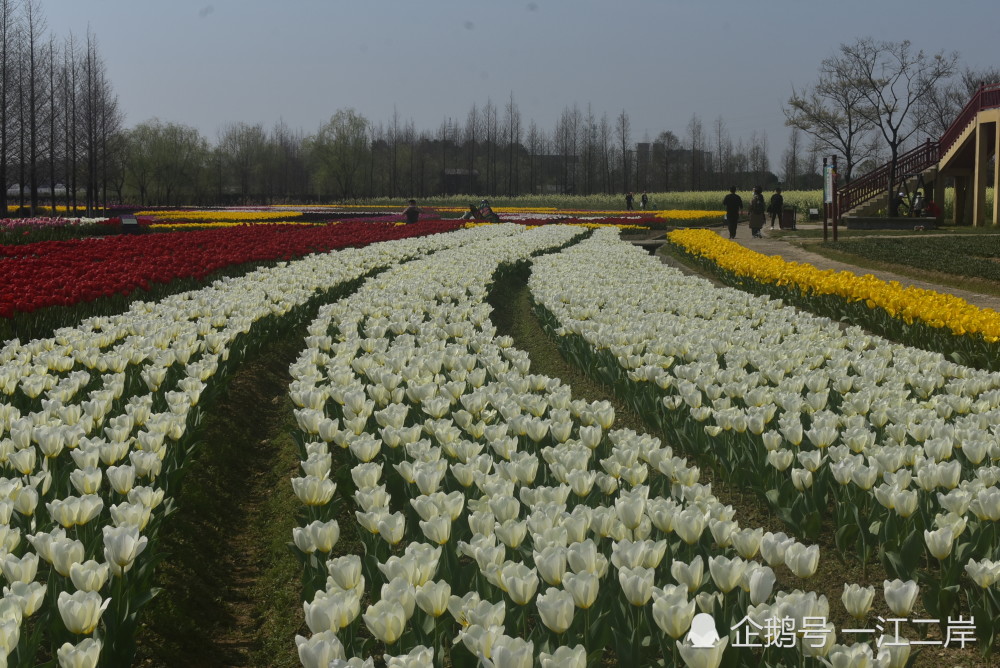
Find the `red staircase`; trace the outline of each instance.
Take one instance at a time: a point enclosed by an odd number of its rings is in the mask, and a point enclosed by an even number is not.
[[[923,144],[897,157],[896,180],[901,180],[936,166],[960,138],[969,125],[974,122],[978,113],[986,109],[1000,107],[1000,83],[986,85],[982,85],[938,141],[928,140]],[[887,193],[889,188],[889,163],[880,167],[837,188],[836,197],[838,216],[848,212],[876,196]]]

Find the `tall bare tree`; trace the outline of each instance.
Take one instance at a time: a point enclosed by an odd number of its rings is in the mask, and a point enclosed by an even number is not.
[[[690,158],[690,190],[700,190],[703,186],[702,178],[704,171],[704,157],[706,140],[702,122],[700,118],[697,114],[693,114],[687,126],[688,139],[691,153]]]
[[[48,172],[52,213],[56,216],[57,206],[57,188],[56,171],[59,160],[58,149],[60,144],[57,132],[58,116],[61,110],[58,104],[59,98],[58,93],[59,89],[57,75],[56,56],[58,51],[54,35],[50,34],[50,38],[46,48],[48,99],[49,104],[48,115]]]
[[[622,188],[623,192],[629,192],[629,187],[630,166],[629,161],[629,148],[631,144],[631,126],[629,117],[626,111],[623,109],[617,118],[615,127],[617,140],[621,151],[622,179]]]
[[[956,119],[963,108],[976,93],[981,85],[986,84],[1000,83],[1000,68],[994,67],[975,69],[966,66],[959,75],[930,88],[924,96],[918,100],[917,114],[920,116],[918,122],[926,136],[933,140],[939,139]]]
[[[477,144],[477,140],[480,135],[479,130],[480,123],[479,114],[476,104],[474,102],[467,116],[464,134],[464,138],[467,150],[467,167],[470,189],[473,188],[476,159]]]
[[[792,127],[789,137],[789,143],[783,155],[783,170],[785,187],[789,189],[795,189],[800,172],[801,154],[802,149],[801,132],[798,128]]]
[[[602,115],[599,127],[599,143],[601,156],[602,170],[602,185],[603,191],[609,194],[613,192],[614,186],[612,177],[614,160],[613,145],[613,132],[609,118],[606,112]]]
[[[23,83],[25,91],[24,103],[26,107],[24,115],[26,126],[21,128],[21,133],[27,133],[27,171],[31,214],[35,215],[38,209],[39,165],[40,130],[43,124],[42,113],[44,106],[46,92],[44,70],[43,37],[46,27],[46,22],[39,0],[24,0],[22,7],[23,18],[21,22],[22,30],[24,67],[21,75],[27,79]]]
[[[7,217],[8,207],[7,187],[8,181],[8,172],[12,118],[10,106],[13,101],[9,93],[17,67],[17,61],[15,32],[19,32],[19,15],[15,0],[0,0],[0,215]]]
[[[520,145],[522,132],[520,112],[514,98],[513,92],[511,92],[505,111],[505,119],[504,123],[507,139],[507,185],[506,190],[509,195],[517,195],[519,190],[518,185],[518,173],[517,168],[520,163],[517,149]]]
[[[843,157],[844,161],[842,172],[846,181],[851,181],[855,165],[870,157],[874,146],[868,136],[874,125],[872,115],[868,109],[871,104],[855,80],[850,59],[842,53],[825,59],[821,62],[819,81],[811,87],[801,91],[793,89],[791,97],[783,108],[787,125],[802,131],[814,138],[818,144]]]
[[[898,214],[898,202],[895,196],[898,177],[897,170],[898,158],[902,145],[920,129],[919,123],[915,122],[917,103],[942,80],[954,74],[958,54],[937,53],[929,56],[921,50],[915,51],[908,39],[900,42],[876,41],[871,38],[862,38],[851,44],[841,44],[840,56],[845,64],[850,80],[865,101],[862,111],[881,134],[889,153],[888,195],[890,203],[889,216]]]
[[[64,44],[63,53],[63,65],[61,75],[61,105],[63,109],[63,145],[64,169],[67,191],[67,204],[75,214],[77,207],[77,180],[78,172],[77,168],[78,150],[77,140],[78,122],[78,94],[79,52],[73,35],[71,32]]]

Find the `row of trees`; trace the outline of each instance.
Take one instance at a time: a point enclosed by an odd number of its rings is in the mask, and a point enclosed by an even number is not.
[[[501,109],[491,101],[471,107],[463,123],[446,117],[435,131],[421,131],[395,113],[387,122],[373,123],[350,108],[339,110],[313,134],[307,135],[279,123],[269,130],[261,124],[233,123],[222,129],[213,145],[194,128],[157,120],[146,121],[123,133],[122,173],[113,182],[113,199],[140,204],[233,203],[448,195],[453,194],[519,194],[550,192],[587,194],[650,190],[660,191],[717,188],[736,182],[743,188],[753,183],[776,183],[778,178],[770,171],[766,133],[754,133],[749,142],[732,140],[721,117],[714,122],[711,137],[698,115],[692,117],[682,138],[665,130],[654,139],[633,140],[629,115],[624,110],[613,119],[575,105],[565,109],[551,132],[523,120],[512,95]],[[785,167],[786,180],[799,181],[803,174],[814,173],[815,158],[797,142]]]
[[[89,30],[82,41],[71,34],[61,41],[46,31],[46,22],[39,0],[0,0],[0,183],[4,184],[0,197],[0,213],[6,215],[10,203],[9,184],[15,183],[17,202],[35,212],[46,194],[54,204],[60,189],[68,195],[70,203],[92,213],[106,197],[106,189],[114,172],[122,170],[119,163],[122,118],[98,48],[97,39]]]

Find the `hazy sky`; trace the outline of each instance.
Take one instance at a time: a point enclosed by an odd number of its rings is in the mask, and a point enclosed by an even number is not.
[[[290,127],[312,133],[339,108],[352,107],[373,122],[388,122],[396,108],[403,122],[412,119],[418,129],[435,130],[446,116],[464,121],[473,102],[482,105],[490,97],[501,110],[512,93],[524,119],[551,131],[563,109],[574,104],[614,118],[624,109],[630,116],[634,142],[668,129],[682,137],[692,114],[699,114],[707,131],[721,115],[734,141],[761,130],[767,133],[772,162],[785,150],[788,134],[781,108],[793,89],[814,83],[820,61],[842,44],[864,36],[896,41],[906,39],[927,52],[958,51],[963,66],[999,66],[1000,0],[838,0],[823,3],[811,0],[397,0],[41,0],[49,27],[57,36],[84,35],[89,26],[97,37],[128,126],[153,118],[195,126],[213,142],[225,122],[260,122],[269,127],[282,118]]]

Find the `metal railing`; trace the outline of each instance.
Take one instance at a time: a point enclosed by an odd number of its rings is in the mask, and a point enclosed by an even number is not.
[[[838,188],[836,192],[839,212],[847,212],[866,201],[880,194],[888,192],[890,164],[888,163]],[[918,173],[936,164],[939,159],[939,143],[928,140],[923,144],[897,157],[896,177]]]
[[[941,158],[956,143],[964,131],[975,119],[979,112],[991,108],[1000,107],[1000,83],[987,85],[983,84],[959,114],[942,136],[939,142],[940,146]]]

